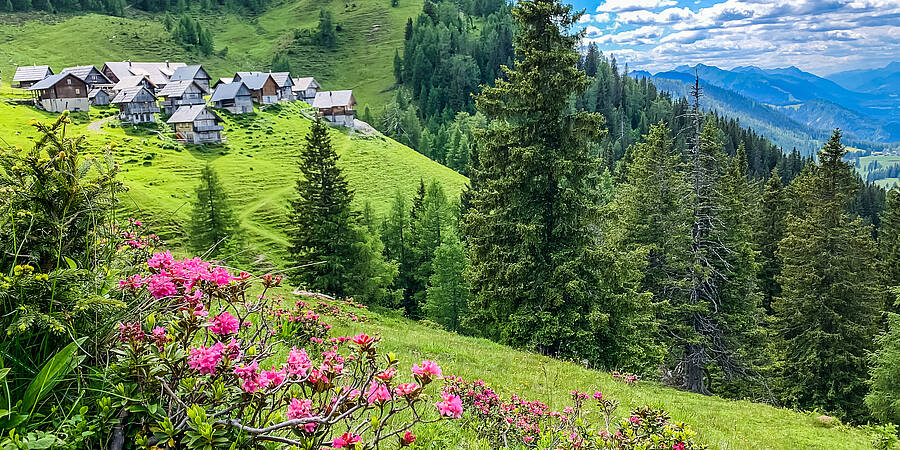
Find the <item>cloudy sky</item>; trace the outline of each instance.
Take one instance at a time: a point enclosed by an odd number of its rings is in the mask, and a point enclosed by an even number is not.
[[[754,65],[767,68],[795,66],[819,75],[851,69],[881,67],[893,61],[900,61],[900,0],[569,0],[576,8],[587,10],[581,24],[586,28],[588,40],[596,43],[602,51],[613,54],[629,63],[629,69],[642,69],[656,72],[684,64],[702,63],[727,68],[744,65]]]

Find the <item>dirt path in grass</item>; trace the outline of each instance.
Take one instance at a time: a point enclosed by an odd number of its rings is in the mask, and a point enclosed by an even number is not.
[[[108,122],[113,119],[116,115],[112,115],[91,123],[86,127],[90,130],[97,132],[99,132],[102,125]]]

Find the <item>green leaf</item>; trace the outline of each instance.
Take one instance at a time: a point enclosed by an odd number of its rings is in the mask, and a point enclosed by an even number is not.
[[[42,399],[66,376],[78,365],[83,358],[77,358],[77,352],[79,347],[87,338],[83,337],[71,343],[54,355],[42,368],[28,386],[23,397],[22,404],[20,412],[32,413],[38,402]]]
[[[26,444],[29,449],[39,450],[43,449],[47,449],[51,448],[56,441],[56,437],[52,435],[46,435],[41,438],[34,441],[30,441]]]
[[[63,257],[69,269],[77,269],[77,263],[73,260],[70,258],[65,256]]]
[[[6,380],[5,379],[7,375],[10,371],[12,369],[8,368],[0,368],[0,381]]]

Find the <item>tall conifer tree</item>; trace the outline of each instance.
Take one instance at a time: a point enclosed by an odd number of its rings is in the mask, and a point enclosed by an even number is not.
[[[755,227],[755,241],[759,254],[759,272],[758,276],[760,289],[762,296],[762,304],[768,314],[773,314],[772,306],[774,298],[780,295],[781,290],[776,278],[781,273],[781,266],[777,256],[778,243],[784,238],[787,209],[787,204],[780,174],[776,166],[772,171],[770,176],[765,184],[758,211]]]
[[[193,204],[191,220],[188,225],[188,240],[193,251],[199,254],[206,254],[213,257],[225,255],[225,248],[236,250],[240,237],[240,228],[227,196],[216,173],[212,167],[208,164],[201,170],[200,183],[195,192],[195,199]]]
[[[853,167],[842,159],[846,152],[841,142],[841,134],[837,129],[820,152],[818,164],[811,166],[790,186],[800,199],[798,212],[788,217],[786,237],[779,244],[779,256],[783,263],[782,275],[777,278],[782,287],[782,293],[774,303],[782,348],[783,390],[785,399],[789,404],[808,409],[817,408],[851,421],[863,421],[867,415],[862,401],[867,391],[867,353],[872,350],[882,290],[879,286],[875,264],[876,248],[871,236],[871,227],[848,214],[848,208],[859,186]]]
[[[879,251],[878,258],[885,283],[889,286],[900,286],[900,188],[895,188],[887,192],[885,210],[882,216],[878,236]],[[888,296],[886,303],[886,309],[896,312],[900,312],[900,304],[896,304],[894,296]]]

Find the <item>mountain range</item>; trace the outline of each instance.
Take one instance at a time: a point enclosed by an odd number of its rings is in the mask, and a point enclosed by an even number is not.
[[[679,66],[672,70],[654,74],[644,71],[633,71],[631,76],[651,78],[658,87],[677,96],[687,95],[687,86],[698,76],[704,89],[703,107],[740,118],[747,125],[757,129],[785,148],[795,147],[805,153],[814,151],[835,127],[842,129],[852,145],[872,151],[886,150],[900,141],[900,61],[878,69],[864,69],[837,73],[824,78],[794,67],[767,69],[751,66],[741,66],[728,70],[709,65]]]

